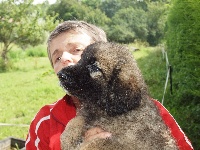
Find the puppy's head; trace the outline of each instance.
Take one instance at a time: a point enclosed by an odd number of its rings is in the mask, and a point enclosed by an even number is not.
[[[93,106],[98,107],[104,111],[105,110],[108,115],[113,116],[122,114],[127,112],[139,106],[142,98],[142,94],[145,94],[146,88],[140,72],[135,61],[130,53],[126,48],[121,45],[110,43],[99,42],[89,45],[84,51],[81,57],[81,59],[76,65],[67,67],[61,70],[58,74],[59,79],[62,87],[70,94],[80,99],[81,103]]]

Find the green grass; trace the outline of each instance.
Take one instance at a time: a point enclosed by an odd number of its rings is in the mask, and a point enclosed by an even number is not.
[[[60,88],[59,83],[56,76],[50,66],[48,58],[41,57],[39,58],[34,58],[28,57],[23,60],[18,61],[14,65],[15,70],[8,72],[4,73],[0,73],[0,113],[1,111],[0,123],[19,124],[29,124],[35,115],[43,105],[51,103],[62,97],[64,95],[64,91]],[[12,136],[17,137],[25,139],[28,131],[28,127],[8,126],[0,126],[0,139],[7,138],[5,137]]]
[[[162,100],[164,88],[166,77],[166,64],[164,59],[163,58],[162,53],[160,48],[156,47],[147,47],[149,48],[142,47],[139,51],[133,52],[134,57],[137,61],[138,65],[142,72],[144,78],[149,90],[151,97],[160,101]]]
[[[12,59],[12,69],[8,72],[0,73],[0,113],[1,111],[0,123],[21,124],[29,124],[40,108],[46,104],[50,104],[65,95],[64,91],[60,87],[56,75],[55,75],[47,57],[27,57],[27,55],[22,52],[17,51],[18,56]],[[149,87],[150,92],[152,96],[157,99],[161,100],[165,81],[165,61],[162,60],[162,55],[160,50],[156,48],[146,48],[142,47],[139,51],[133,52],[134,56],[138,62],[138,64],[141,69],[145,79]],[[28,127],[12,126],[0,126],[0,139],[3,139],[7,137],[12,136],[25,139],[28,132]],[[15,55],[13,52],[13,58]]]

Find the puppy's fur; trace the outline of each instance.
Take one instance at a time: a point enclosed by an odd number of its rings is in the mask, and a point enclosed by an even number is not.
[[[105,150],[112,150],[116,149],[131,150],[164,150],[168,149],[171,150],[178,149],[175,141],[172,137],[167,127],[163,122],[154,103],[148,96],[147,89],[140,71],[130,52],[126,48],[121,45],[110,43],[99,42],[91,45],[86,48],[83,53],[80,60],[76,65],[67,67],[61,70],[58,75],[62,87],[70,94],[80,99],[83,108],[77,112],[77,116],[68,123],[61,137],[61,141],[62,149],[67,150]],[[112,137],[108,139],[96,139],[86,144],[82,144],[82,135],[87,129],[95,126],[99,126],[105,130],[112,133]]]

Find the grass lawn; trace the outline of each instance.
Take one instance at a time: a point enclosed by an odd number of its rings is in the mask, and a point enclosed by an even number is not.
[[[29,125],[31,121],[35,115],[43,105],[51,103],[57,100],[62,97],[65,93],[59,86],[58,80],[53,71],[50,65],[48,58],[44,57],[24,57],[26,58],[16,60],[14,64],[14,69],[8,72],[4,73],[0,73],[0,113],[1,111],[0,123],[15,124],[25,124]],[[162,58],[161,51],[156,48],[143,48],[138,51],[134,52],[134,56],[138,62],[138,64],[141,69],[148,86],[149,86],[149,90],[152,96],[153,97],[161,101],[165,81],[166,73],[165,66],[165,62]],[[7,137],[12,136],[19,138],[25,139],[28,131],[28,126],[24,127],[20,126],[4,126],[0,125],[0,139],[3,139]]]
[[[60,88],[59,83],[53,71],[50,66],[48,58],[41,57],[39,58],[35,58],[27,57],[26,59],[19,61],[14,65],[19,69],[17,70],[4,73],[0,73],[0,113],[1,111],[0,123],[15,124],[27,124],[29,125],[34,116],[43,105],[51,103],[62,97],[64,95],[64,91]],[[7,138],[5,137],[12,136],[25,139],[28,131],[28,127],[14,126],[0,126],[0,139]]]

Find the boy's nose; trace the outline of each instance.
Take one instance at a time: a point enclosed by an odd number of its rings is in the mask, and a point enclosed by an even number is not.
[[[72,54],[71,54],[67,52],[63,52],[61,59],[61,61],[63,65],[68,66],[73,64]]]

